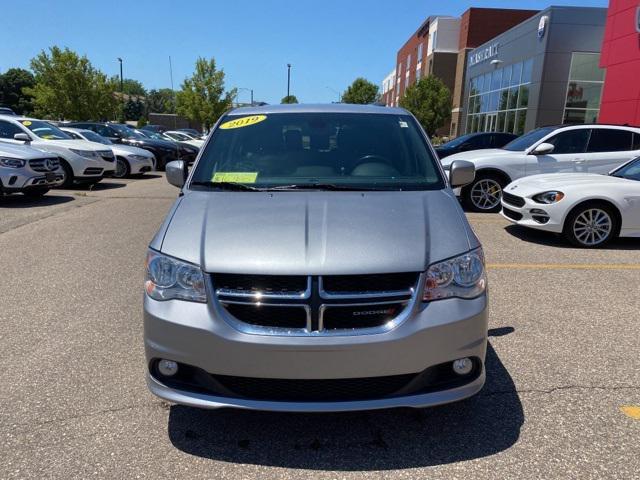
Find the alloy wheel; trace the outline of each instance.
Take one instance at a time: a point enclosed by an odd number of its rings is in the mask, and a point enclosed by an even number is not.
[[[124,160],[120,158],[116,158],[116,169],[114,175],[117,178],[122,178],[126,176],[127,174],[127,165],[125,164],[125,160]]]
[[[585,210],[577,216],[573,224],[573,232],[576,239],[582,244],[586,246],[593,246],[598,245],[606,241],[612,233],[613,227],[613,222],[609,214],[605,211],[599,208],[590,208]]]
[[[470,197],[473,204],[478,210],[490,210],[495,208],[501,203],[502,188],[500,184],[495,180],[488,178],[477,181],[471,188]]]

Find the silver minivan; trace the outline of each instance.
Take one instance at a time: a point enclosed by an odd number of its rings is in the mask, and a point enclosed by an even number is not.
[[[417,119],[401,108],[339,105],[279,105],[235,109],[225,114],[215,126],[191,171],[181,160],[167,164],[167,181],[182,189],[147,252],[144,303],[144,335],[150,391],[168,401],[203,408],[229,407],[284,411],[338,411],[401,407],[425,407],[460,400],[477,393],[484,385],[487,338],[487,283],[482,249],[451,189],[473,181],[474,165],[463,161],[452,163],[448,179]]]

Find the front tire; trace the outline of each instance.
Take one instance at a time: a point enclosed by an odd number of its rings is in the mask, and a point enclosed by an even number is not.
[[[124,178],[129,176],[131,172],[130,166],[127,160],[121,157],[116,157],[116,168],[115,172],[113,176],[116,178]]]
[[[598,248],[604,246],[617,237],[619,229],[619,222],[617,213],[614,208],[606,204],[596,203],[592,203],[579,206],[570,213],[565,221],[563,234],[570,243],[576,246],[584,248]]]
[[[60,165],[61,172],[63,176],[63,180],[59,187],[60,188],[71,188],[74,182],[74,177],[73,172],[71,168],[65,161],[61,160]]]
[[[501,204],[502,190],[507,184],[504,178],[494,174],[478,174],[472,183],[462,189],[462,200],[466,209],[473,212],[492,213],[498,213],[501,209]]]

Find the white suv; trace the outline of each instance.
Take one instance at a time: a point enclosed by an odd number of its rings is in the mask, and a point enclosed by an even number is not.
[[[62,186],[69,187],[75,182],[88,183],[97,183],[105,176],[113,175],[116,168],[115,157],[111,149],[98,143],[75,140],[52,124],[46,121],[16,116],[0,115],[0,142],[16,144],[26,144],[34,148],[55,154],[60,160],[60,165],[63,176]]]
[[[475,150],[452,155],[442,160],[444,168],[448,170],[452,162],[458,160],[468,160],[475,164],[477,174],[474,182],[461,190],[460,195],[466,207],[472,211],[487,212],[496,212],[500,210],[502,190],[509,183],[519,178],[532,175],[550,173],[579,172],[599,173],[604,174],[640,155],[640,128],[603,125],[576,125],[572,126],[553,126],[536,129],[512,141],[501,149]]]

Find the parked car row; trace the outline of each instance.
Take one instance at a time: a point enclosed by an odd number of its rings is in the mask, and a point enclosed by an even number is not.
[[[501,212],[507,219],[521,226],[562,234],[572,244],[583,247],[596,247],[603,246],[617,236],[640,237],[640,127],[597,125],[570,125],[541,127],[513,140],[501,148],[477,149],[440,158],[446,171],[457,160],[471,161],[476,169],[476,176],[473,182],[457,191],[467,209],[478,212]],[[470,143],[468,137],[459,144]]]
[[[124,125],[112,123],[84,122],[58,123],[20,116],[10,112],[0,113],[0,195],[10,193],[22,193],[33,196],[45,194],[50,188],[59,187],[67,188],[75,184],[95,184],[105,177],[123,178],[132,175],[138,175],[155,170],[163,170],[168,162],[179,159],[191,164],[195,159],[203,142],[193,140],[189,135],[188,142],[175,140],[169,137],[152,138]]]

